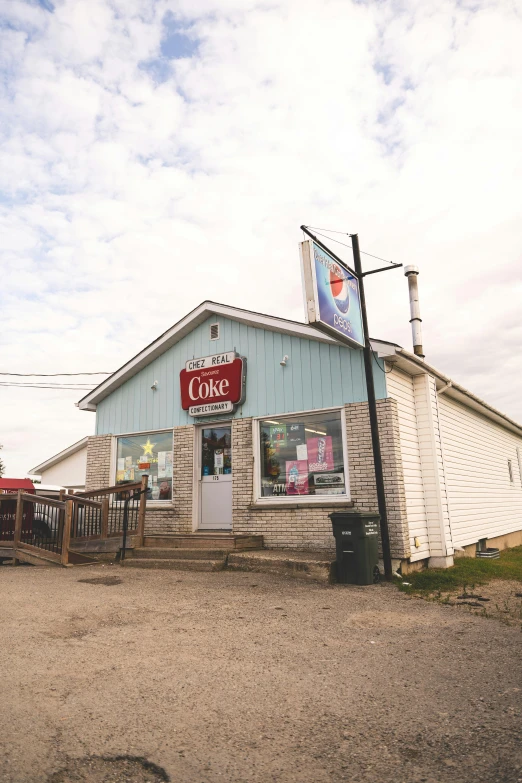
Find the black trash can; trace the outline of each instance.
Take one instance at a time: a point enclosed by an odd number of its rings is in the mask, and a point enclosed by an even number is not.
[[[338,583],[347,584],[369,585],[379,581],[378,558],[378,548],[379,514],[350,511],[330,513],[334,537],[336,541],[336,575]]]

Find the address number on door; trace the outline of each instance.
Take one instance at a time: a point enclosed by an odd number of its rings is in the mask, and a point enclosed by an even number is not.
[[[219,481],[219,475],[213,475],[213,481]]]

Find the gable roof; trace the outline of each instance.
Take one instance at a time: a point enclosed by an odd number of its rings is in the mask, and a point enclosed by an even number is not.
[[[159,356],[182,339],[200,324],[215,314],[254,327],[334,345],[341,343],[332,337],[307,324],[229,306],[209,301],[205,301],[160,336],[80,400],[76,405],[82,410],[95,411],[97,404]]]
[[[76,404],[81,410],[96,411],[97,404],[128,380],[211,316],[218,315],[254,327],[348,348],[346,344],[310,325],[300,322],[268,315],[209,301],[204,301],[91,391]],[[522,435],[522,426],[475,395],[418,357],[410,353],[397,344],[389,341],[371,339],[372,348],[377,357],[387,361],[411,375],[429,373],[436,377],[438,393],[444,393],[458,401],[478,411],[488,418],[518,434]],[[68,455],[66,450],[52,459],[58,461]],[[37,468],[49,467],[51,464],[44,463]]]
[[[52,457],[48,459],[34,468],[28,471],[29,474],[34,475],[39,475],[44,471],[84,448],[86,449],[89,435],[68,447]]]

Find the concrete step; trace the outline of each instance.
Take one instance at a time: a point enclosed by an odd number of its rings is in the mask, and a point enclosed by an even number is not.
[[[261,551],[230,552],[227,559],[227,569],[238,571],[248,571],[253,572],[275,574],[325,583],[332,583],[334,579],[333,562],[336,556],[327,553],[315,552],[304,552],[285,550],[259,550]]]
[[[135,547],[132,552],[128,557],[136,559],[155,559],[214,560],[225,559],[229,550],[217,549],[207,549],[199,548],[195,549],[164,547]]]
[[[131,558],[124,560],[124,568],[131,568],[165,569],[174,570],[197,571],[215,572],[223,570],[225,566],[225,559],[175,559],[153,558]]]
[[[222,550],[230,551],[263,548],[263,537],[259,535],[237,535],[229,533],[215,531],[202,532],[198,531],[192,534],[146,535],[143,542],[143,546],[149,548],[172,548]]]

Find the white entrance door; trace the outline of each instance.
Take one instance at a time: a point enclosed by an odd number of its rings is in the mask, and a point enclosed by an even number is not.
[[[200,428],[200,459],[199,482],[200,512],[199,529],[219,529],[230,530],[232,526],[232,465],[231,442],[231,427],[219,425]]]

